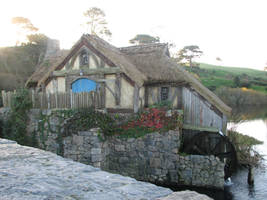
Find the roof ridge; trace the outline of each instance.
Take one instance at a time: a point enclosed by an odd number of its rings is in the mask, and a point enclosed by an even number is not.
[[[119,49],[122,50],[120,49],[135,48],[150,47],[157,46],[165,46],[169,44],[167,43],[150,43],[146,44],[142,44],[129,46],[121,47],[117,48]]]

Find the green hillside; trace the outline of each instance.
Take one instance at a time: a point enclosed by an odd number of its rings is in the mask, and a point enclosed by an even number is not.
[[[244,68],[220,66],[208,64],[203,63],[199,63],[199,67],[203,69],[212,70],[214,70],[215,69],[219,76],[219,74],[221,74],[230,73],[234,75],[239,75],[246,74],[252,77],[256,77],[261,78],[267,80],[267,71],[256,70],[254,69]]]
[[[213,91],[223,86],[228,87],[235,88],[239,88],[244,87],[265,93],[267,94],[267,72],[262,71],[258,70],[243,68],[228,67],[212,65],[203,63],[199,63],[199,67],[194,67],[191,69],[187,67],[185,69],[192,73],[196,74],[204,85]]]

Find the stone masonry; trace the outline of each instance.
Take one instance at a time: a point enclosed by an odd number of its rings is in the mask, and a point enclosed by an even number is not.
[[[115,136],[104,138],[97,127],[87,131],[80,131],[69,136],[62,138],[61,145],[57,139],[58,133],[46,132],[45,140],[39,142],[41,148],[56,153],[61,152],[62,156],[82,163],[92,165],[100,168],[104,170],[132,177],[138,180],[147,181],[167,185],[180,185],[195,186],[224,189],[224,163],[220,162],[219,159],[213,156],[187,155],[179,152],[180,146],[180,134],[178,130],[162,133],[154,132],[138,138],[124,138]],[[37,132],[37,138],[41,139],[38,129],[38,111],[32,111],[30,117],[29,130]],[[56,118],[50,117],[50,125],[52,129],[59,123]],[[52,114],[46,110],[45,114]]]

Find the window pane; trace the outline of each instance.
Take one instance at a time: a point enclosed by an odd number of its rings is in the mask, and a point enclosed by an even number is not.
[[[169,88],[167,87],[161,87],[161,101],[169,100],[168,99]]]

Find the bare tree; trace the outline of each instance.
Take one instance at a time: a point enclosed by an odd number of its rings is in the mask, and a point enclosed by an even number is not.
[[[96,7],[93,7],[84,12],[84,16],[85,16],[87,20],[85,23],[85,24],[87,28],[87,32],[91,33],[89,34],[97,35],[100,37],[106,37],[110,38],[112,35],[111,31],[108,29],[107,24],[108,24],[105,18],[106,17],[105,13],[101,9]]]
[[[17,34],[18,38],[16,42],[16,45],[20,44],[24,40],[26,39],[26,35],[33,33],[36,33],[39,29],[33,25],[29,19],[28,18],[20,17],[13,17],[11,21],[12,23],[13,24],[17,26]]]

